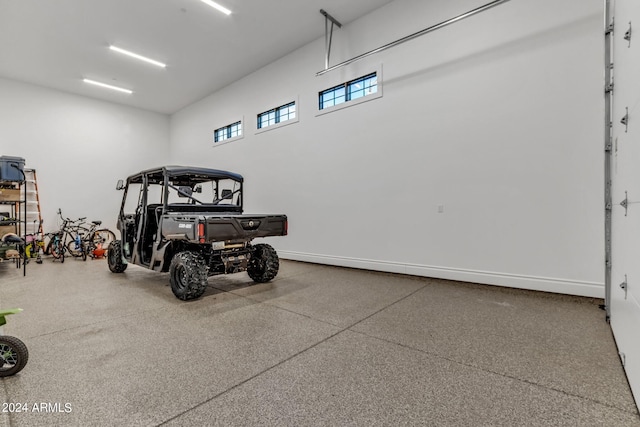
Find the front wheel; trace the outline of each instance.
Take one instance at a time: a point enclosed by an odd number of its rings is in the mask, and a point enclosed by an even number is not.
[[[263,283],[272,280],[277,274],[279,270],[279,258],[274,248],[268,244],[256,244],[247,268],[247,272],[250,278],[256,282]]]
[[[85,249],[84,248],[83,243],[79,244],[74,240],[68,242],[66,248],[66,252],[73,256],[74,257],[81,257],[84,259],[86,259]]]
[[[13,375],[19,372],[26,366],[29,356],[27,347],[20,339],[10,336],[0,336],[0,377],[4,377]]]
[[[169,270],[171,287],[173,292],[176,297],[182,300],[189,300],[198,298],[205,292],[207,285],[207,267],[203,258],[195,252],[180,252],[174,256],[171,262]]]
[[[64,263],[65,253],[65,247],[62,241],[63,240],[55,240],[51,248],[51,253],[54,259],[58,259],[62,263]]]
[[[120,240],[115,240],[108,246],[107,261],[110,271],[117,273],[123,273],[126,269],[128,264],[125,263],[122,258],[121,244],[122,244]]]
[[[62,246],[60,241],[56,238],[50,241],[48,247],[48,251],[46,251],[46,253],[50,253],[55,259],[59,259],[61,255],[63,252],[61,246]]]

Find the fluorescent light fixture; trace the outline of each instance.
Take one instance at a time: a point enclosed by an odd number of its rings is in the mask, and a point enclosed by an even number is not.
[[[200,0],[204,3],[210,6],[227,15],[230,15],[232,12],[228,9],[215,2],[211,0]]]
[[[166,64],[149,58],[135,53],[121,48],[113,45],[111,45],[108,47],[112,50],[120,53],[152,64],[163,68],[166,68]]]
[[[127,89],[107,84],[96,81],[90,79],[84,78],[83,81],[90,84],[117,91],[129,94],[131,94],[134,92],[131,90]]]

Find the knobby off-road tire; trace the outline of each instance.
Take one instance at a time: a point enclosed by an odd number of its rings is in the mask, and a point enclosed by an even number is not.
[[[0,377],[4,377],[14,375],[20,371],[26,366],[29,356],[27,346],[19,339],[12,336],[0,336]]]
[[[121,273],[125,271],[128,264],[124,263],[122,259],[121,246],[121,240],[115,240],[108,246],[107,260],[110,271],[117,273]]]
[[[208,274],[206,264],[203,258],[199,255],[193,252],[184,251],[177,254],[172,259],[169,270],[171,287],[173,292],[176,297],[182,300],[189,300],[199,298],[206,291]]]
[[[276,277],[279,269],[279,258],[274,248],[268,244],[258,244],[254,246],[254,251],[248,264],[247,268],[247,272],[250,278],[256,282],[262,283],[267,282]]]

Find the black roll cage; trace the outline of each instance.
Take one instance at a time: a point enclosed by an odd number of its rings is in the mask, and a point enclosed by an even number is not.
[[[130,184],[141,184],[143,188],[140,197],[144,200],[138,200],[138,205],[148,206],[148,185],[153,184],[163,185],[162,196],[162,213],[167,213],[168,201],[168,188],[170,187],[180,194],[205,206],[218,210],[232,211],[243,213],[243,184],[244,178],[239,174],[223,170],[195,167],[173,166],[166,166],[158,168],[149,169],[128,177],[124,189],[120,212],[124,217],[124,209]],[[216,181],[215,200],[210,203],[203,203],[178,187],[184,186],[194,187],[199,183],[210,181]],[[218,182],[223,179],[229,179],[237,182],[241,186],[231,194],[239,193],[238,206],[217,205],[224,197],[218,193]],[[183,210],[186,206],[175,204],[171,204]]]

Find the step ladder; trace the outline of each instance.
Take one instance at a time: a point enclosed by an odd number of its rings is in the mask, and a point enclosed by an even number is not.
[[[42,234],[42,220],[41,209],[38,191],[37,178],[36,169],[25,169],[23,170],[25,177],[25,183],[21,187],[21,199],[26,201],[26,217],[22,219],[20,227],[20,235],[37,234]],[[20,216],[24,215],[25,207],[21,206],[22,211]]]

